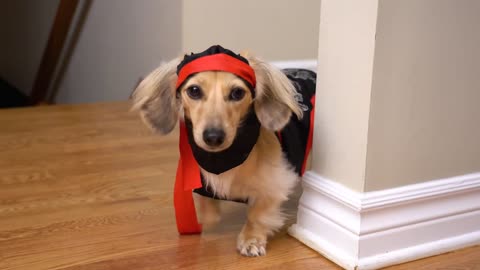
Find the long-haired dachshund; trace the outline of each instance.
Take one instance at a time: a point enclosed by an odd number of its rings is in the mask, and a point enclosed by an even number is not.
[[[217,222],[220,218],[218,199],[223,199],[247,202],[249,207],[247,220],[238,237],[237,248],[243,256],[260,256],[266,254],[267,237],[282,227],[285,219],[281,206],[285,202],[303,171],[311,142],[313,101],[315,89],[315,73],[307,70],[280,70],[265,62],[248,54],[236,54],[217,45],[211,47],[202,53],[187,55],[183,58],[177,58],[159,67],[148,75],[139,85],[132,95],[134,109],[139,111],[144,122],[155,131],[161,134],[167,134],[174,128],[179,120],[186,132],[189,146],[200,168],[202,187],[194,190],[199,204],[200,223],[207,226]]]

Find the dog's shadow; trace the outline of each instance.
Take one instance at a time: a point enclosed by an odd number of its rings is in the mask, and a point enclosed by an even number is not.
[[[204,233],[209,234],[223,234],[235,232],[239,232],[247,219],[247,204],[229,201],[222,201],[220,205],[221,205],[221,220],[215,226],[204,231]],[[290,196],[288,201],[284,203],[283,209],[286,216],[286,220],[285,224],[278,234],[274,235],[284,235],[289,227],[296,222],[297,213],[298,205],[302,190],[301,185],[297,185],[294,191]]]

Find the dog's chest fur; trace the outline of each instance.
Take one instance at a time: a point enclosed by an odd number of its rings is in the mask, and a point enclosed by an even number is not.
[[[314,98],[316,82],[316,73],[307,70],[295,69],[285,69],[284,73],[293,84],[296,90],[295,100],[303,111],[303,119],[292,115],[288,123],[279,131],[275,133],[262,126],[257,142],[245,161],[241,164],[229,170],[219,174],[212,174],[202,169],[202,187],[194,190],[195,193],[211,198],[232,200],[240,202],[250,202],[257,197],[283,197],[289,193],[289,188],[304,171],[306,166],[306,161],[309,151],[309,144],[312,134],[313,127],[312,123],[313,117]],[[242,155],[241,151],[233,151],[232,155]]]
[[[228,199],[235,199],[251,201],[258,197],[279,197],[286,198],[298,179],[298,175],[286,159],[281,151],[281,147],[273,133],[272,134],[263,130],[257,143],[246,161],[239,166],[218,175],[207,172],[202,169],[202,173],[206,185],[210,187],[215,196]]]

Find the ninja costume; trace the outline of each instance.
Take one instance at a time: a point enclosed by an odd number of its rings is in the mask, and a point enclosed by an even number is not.
[[[257,118],[252,104],[246,116],[242,120],[242,124],[237,130],[237,135],[230,147],[220,152],[208,152],[199,147],[194,141],[191,120],[187,118],[180,122],[180,157],[178,165],[174,193],[174,201],[177,224],[177,228],[180,234],[201,233],[201,226],[198,222],[192,195],[192,191],[203,196],[224,200],[228,198],[217,197],[212,190],[206,185],[200,170],[200,166],[209,173],[220,174],[242,164],[247,159],[257,140],[260,132],[260,123]],[[298,119],[293,113],[289,122],[282,130],[276,133],[281,145],[284,155],[294,169],[300,176],[304,174],[306,162],[312,142],[316,74],[312,71],[301,69],[284,69],[284,73],[291,81],[297,91],[295,98],[299,104],[304,114],[302,119]],[[186,55],[177,68],[178,79],[176,86],[177,92],[190,76],[203,71],[225,71],[235,74],[248,85],[254,99],[256,80],[254,71],[250,66],[247,59],[216,44],[203,52],[196,54]],[[249,198],[229,198],[230,201],[247,202]]]

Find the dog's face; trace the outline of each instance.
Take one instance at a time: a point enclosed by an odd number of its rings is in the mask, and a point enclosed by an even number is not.
[[[195,74],[188,79],[179,90],[181,101],[183,105],[185,116],[192,121],[194,139],[197,145],[207,151],[214,152],[221,151],[229,147],[236,136],[237,128],[242,124],[242,120],[248,112],[253,100],[251,93],[245,82],[235,75],[231,73],[218,71],[208,71]]]
[[[182,58],[175,59],[166,64],[159,67],[147,76],[139,85],[132,95],[134,110],[139,110],[144,122],[154,130],[162,134],[167,134],[172,130],[182,113],[192,121],[195,142],[204,149],[211,152],[220,151],[229,147],[232,143],[236,135],[236,131],[250,107],[253,103],[256,115],[262,127],[271,131],[277,131],[283,128],[289,120],[292,112],[298,116],[302,117],[302,111],[295,99],[296,90],[287,77],[279,70],[256,58],[243,55],[249,62],[256,75],[255,96],[254,100],[245,82],[232,73],[217,71],[204,71],[191,76],[181,87],[179,96],[175,87],[177,79],[176,68]]]

